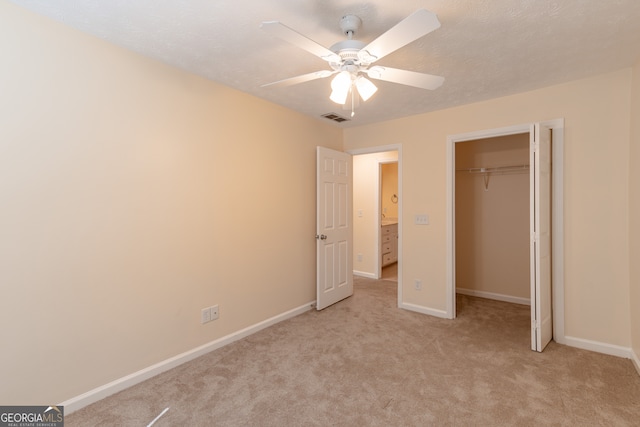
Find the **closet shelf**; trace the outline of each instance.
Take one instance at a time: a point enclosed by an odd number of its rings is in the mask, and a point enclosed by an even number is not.
[[[525,172],[529,170],[529,164],[521,164],[519,165],[514,165],[494,167],[469,168],[465,169],[457,169],[456,172],[466,172],[474,174],[504,173],[510,173]]]
[[[529,164],[521,164],[519,165],[515,165],[492,167],[471,168],[463,169],[457,169],[456,172],[467,172],[473,174],[482,174],[484,181],[484,188],[487,192],[489,188],[489,177],[492,175],[501,175],[512,174],[525,173],[529,171]]]

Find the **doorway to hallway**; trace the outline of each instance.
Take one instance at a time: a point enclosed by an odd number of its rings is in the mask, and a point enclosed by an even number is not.
[[[401,145],[393,145],[352,151],[354,168],[353,199],[354,251],[353,256],[354,262],[353,275],[375,279],[383,279],[397,282],[399,304],[402,297],[402,179]],[[383,179],[385,172],[392,172],[392,179]]]

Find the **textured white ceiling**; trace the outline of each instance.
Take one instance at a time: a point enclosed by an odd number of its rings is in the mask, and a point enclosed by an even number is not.
[[[423,7],[437,14],[442,27],[379,61],[380,65],[445,76],[445,84],[434,92],[376,80],[379,92],[367,102],[361,104],[352,120],[339,125],[343,128],[412,115],[525,91],[630,66],[640,58],[640,0],[434,0],[426,1],[404,0],[256,0],[252,1],[232,0],[12,0],[17,4],[124,47],[319,119],[322,114],[332,112],[348,117],[350,113],[329,100],[330,79],[321,79],[285,88],[260,86],[267,83],[328,68],[324,61],[259,29],[261,21],[277,20],[327,47],[344,38],[339,27],[339,19],[346,14],[357,14],[364,24],[356,38],[366,42],[371,41],[416,10]]]

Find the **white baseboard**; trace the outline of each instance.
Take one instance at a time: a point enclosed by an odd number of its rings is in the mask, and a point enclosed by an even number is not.
[[[640,374],[640,358],[637,353],[634,352],[632,348],[631,351],[631,359],[638,374],[639,376]]]
[[[373,273],[358,271],[354,270],[353,273],[354,277],[355,276],[363,277],[373,279],[378,279],[377,275],[373,274]]]
[[[313,301],[236,332],[203,345],[118,379],[60,403],[59,406],[64,406],[65,414],[70,414],[88,405],[146,380],[157,375],[231,343],[241,339],[280,322],[294,317],[308,311],[315,306],[315,301]]]
[[[413,304],[407,303],[400,303],[399,308],[420,313],[429,315],[441,318],[449,319],[445,310],[439,310]]]
[[[565,336],[563,340],[565,344],[569,346],[592,351],[600,353],[629,359],[633,359],[634,354],[631,348],[614,345],[575,337]]]
[[[531,305],[530,298],[524,298],[507,295],[475,290],[456,287],[456,293],[484,298],[489,299],[507,302],[524,305]]]

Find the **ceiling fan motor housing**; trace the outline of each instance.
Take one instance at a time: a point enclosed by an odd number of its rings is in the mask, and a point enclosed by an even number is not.
[[[343,61],[349,59],[357,59],[358,57],[357,52],[361,50],[365,45],[363,42],[356,40],[346,40],[336,43],[331,46],[330,50],[334,52],[340,56]]]
[[[351,38],[360,27],[361,27],[362,23],[361,19],[357,16],[353,15],[346,15],[341,18],[340,23],[340,27],[343,32],[347,37]]]
[[[347,39],[334,44],[329,49],[336,53],[341,59],[340,63],[331,63],[330,65],[336,70],[346,70],[355,73],[362,67],[366,65],[362,63],[361,57],[357,54],[365,47],[365,43],[358,40],[354,40],[353,37],[362,24],[361,20],[358,16],[352,15],[344,15],[340,21],[340,28],[347,37]]]

